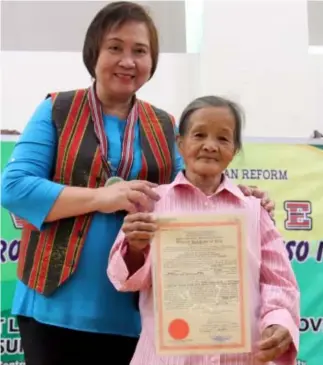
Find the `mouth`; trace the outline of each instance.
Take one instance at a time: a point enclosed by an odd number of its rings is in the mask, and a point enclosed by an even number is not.
[[[209,162],[219,162],[217,158],[208,156],[202,156],[197,159],[200,160],[201,160]]]
[[[121,80],[128,81],[132,80],[136,77],[134,75],[128,74],[119,73],[115,73],[114,76],[115,76],[119,79]]]

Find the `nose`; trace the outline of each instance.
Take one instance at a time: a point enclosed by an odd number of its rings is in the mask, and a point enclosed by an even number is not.
[[[135,63],[133,57],[129,56],[131,55],[127,55],[123,54],[119,62],[119,65],[124,68],[129,69],[135,67]]]
[[[203,149],[208,152],[213,152],[218,150],[218,145],[216,141],[212,139],[208,139],[207,142],[206,140],[203,146]]]

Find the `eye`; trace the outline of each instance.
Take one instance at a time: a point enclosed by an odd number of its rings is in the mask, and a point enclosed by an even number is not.
[[[223,136],[222,136],[218,138],[220,139],[218,140],[224,141],[228,141],[228,138],[227,138]]]
[[[117,52],[121,49],[120,46],[110,46],[109,49],[110,50],[114,52]]]
[[[192,135],[196,138],[202,138],[206,135],[205,134],[201,132],[197,132]]]
[[[146,54],[147,53],[146,49],[141,48],[143,49],[137,49],[136,48],[135,53],[140,54]]]

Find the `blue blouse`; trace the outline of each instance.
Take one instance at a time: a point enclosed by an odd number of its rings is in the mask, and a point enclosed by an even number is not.
[[[12,310],[13,314],[31,317],[40,322],[66,328],[91,332],[95,332],[137,337],[141,329],[139,312],[135,309],[133,293],[123,293],[117,292],[108,279],[106,272],[110,249],[122,225],[122,216],[118,214],[103,214],[96,212],[94,216],[83,248],[78,266],[74,274],[50,297],[46,297],[29,288],[18,279]],[[1,194],[2,206],[42,230],[45,219],[62,190],[64,186],[49,180],[54,163],[57,146],[57,138],[56,131],[51,119],[52,109],[52,102],[50,98],[43,101],[37,108],[16,145],[10,160],[4,170],[2,175]],[[116,168],[119,164],[125,125],[125,121],[113,116],[104,115],[105,130],[109,144],[109,149],[108,153],[111,164]],[[139,122],[135,127],[134,150],[134,159],[130,179],[135,179],[141,168],[141,152]],[[183,166],[182,159],[175,146],[176,171],[173,178]]]

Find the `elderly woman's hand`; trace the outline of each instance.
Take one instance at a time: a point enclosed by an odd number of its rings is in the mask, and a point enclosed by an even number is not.
[[[125,217],[122,229],[124,233],[130,248],[136,251],[142,251],[146,249],[149,245],[154,236],[154,234],[158,228],[155,220],[152,214],[138,212],[140,213],[129,214]]]
[[[148,181],[135,180],[131,181],[122,181],[112,185],[95,189],[95,202],[96,210],[103,213],[110,213],[120,211],[125,211],[132,213],[139,211],[151,211],[153,207],[154,202],[159,200],[159,195],[152,189],[158,186]]]
[[[287,328],[280,325],[271,325],[264,330],[262,334],[262,339],[258,345],[258,350],[255,356],[259,363],[264,365],[268,363],[276,360],[287,352],[293,345],[293,340],[291,335]]]

